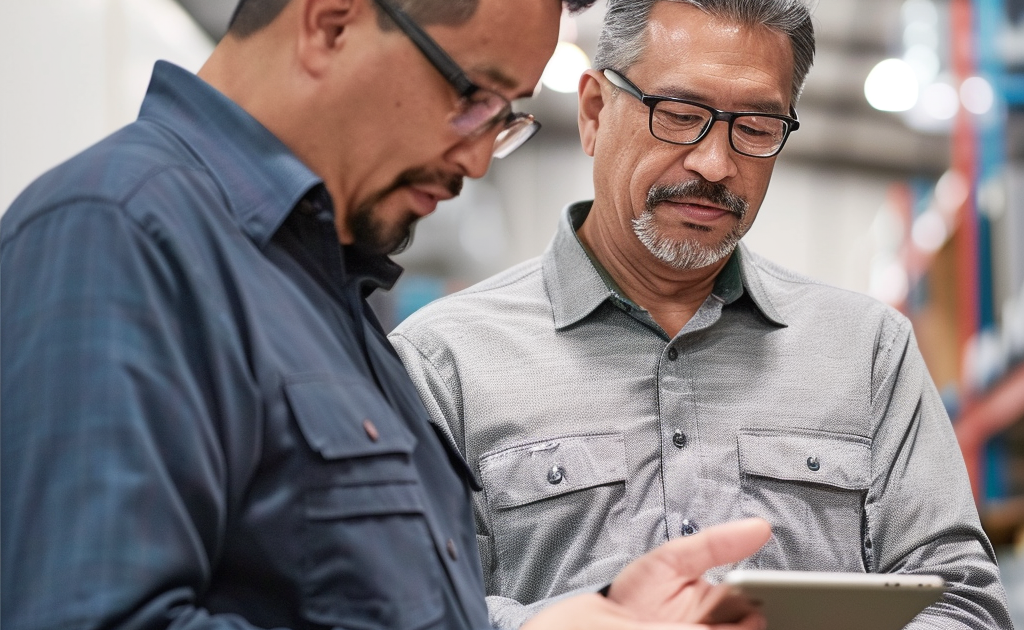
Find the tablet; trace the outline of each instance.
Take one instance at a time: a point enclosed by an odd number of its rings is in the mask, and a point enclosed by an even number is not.
[[[726,623],[740,619],[755,606],[760,607],[768,622],[768,630],[900,630],[925,608],[938,600],[947,589],[940,576],[928,575],[845,573],[756,570],[740,569],[729,572],[707,600],[707,611],[700,616],[704,623]]]

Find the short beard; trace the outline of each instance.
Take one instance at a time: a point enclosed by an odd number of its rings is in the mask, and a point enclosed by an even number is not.
[[[675,269],[688,270],[705,268],[714,264],[731,254],[750,226],[744,223],[748,208],[747,202],[727,189],[723,184],[709,182],[701,178],[673,185],[652,187],[648,194],[644,211],[639,217],[632,220],[633,230],[640,242],[660,261]],[[730,232],[717,244],[706,245],[695,239],[674,240],[662,234],[657,226],[654,209],[660,202],[681,197],[707,201],[718,206],[723,206],[737,216],[738,220]],[[703,231],[711,231],[707,226],[688,224],[691,228]]]
[[[429,171],[422,169],[411,169],[402,173],[393,184],[359,204],[348,214],[347,224],[356,244],[362,249],[381,254],[394,255],[406,250],[413,242],[415,223],[419,218],[411,213],[396,225],[386,225],[378,217],[376,211],[377,205],[386,197],[400,188],[419,183],[442,184],[455,197],[461,192],[463,181],[461,176]]]

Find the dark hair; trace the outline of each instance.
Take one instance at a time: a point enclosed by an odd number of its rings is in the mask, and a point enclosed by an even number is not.
[[[396,5],[403,9],[420,25],[435,24],[458,25],[469,19],[475,11],[479,0],[390,0]],[[271,23],[280,13],[290,0],[240,0],[229,23],[228,32],[237,37],[244,38],[260,30]],[[563,0],[563,5],[571,12],[579,12],[591,6],[596,0]],[[393,28],[392,24],[383,14],[379,14],[383,28]]]
[[[792,103],[797,103],[815,54],[815,38],[811,15],[806,0],[609,0],[595,60],[595,67],[625,71],[639,60],[644,51],[646,27],[652,7],[659,1],[672,1],[691,5],[711,15],[747,25],[761,25],[786,35],[791,43],[794,59],[794,73],[791,93]]]

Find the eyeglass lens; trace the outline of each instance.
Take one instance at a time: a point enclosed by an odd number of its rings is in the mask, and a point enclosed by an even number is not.
[[[660,101],[655,105],[651,117],[651,130],[654,136],[664,141],[682,144],[689,144],[697,141],[709,126],[714,123],[712,112],[695,105],[673,101]],[[752,115],[741,115],[735,117],[730,125],[732,145],[737,151],[755,156],[767,156],[773,154],[780,148],[786,137],[788,124],[783,120],[766,116]]]
[[[517,113],[513,114],[509,102],[503,97],[486,89],[480,88],[468,96],[463,98],[459,108],[451,119],[451,124],[460,135],[471,138],[492,129],[497,125],[502,125],[502,129],[496,138],[493,149],[493,157],[504,157],[520,146],[536,133],[540,126],[531,115]]]

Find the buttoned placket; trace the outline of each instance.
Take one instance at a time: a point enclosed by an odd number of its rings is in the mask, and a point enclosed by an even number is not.
[[[308,220],[314,222],[316,226],[315,232],[317,236],[314,242],[309,244],[316,260],[328,279],[329,289],[349,321],[343,329],[351,330],[355,335],[367,370],[372,376],[378,388],[392,406],[397,409],[387,386],[382,382],[374,363],[374,357],[368,345],[365,327],[367,324],[362,312],[362,301],[358,293],[359,289],[358,284],[352,281],[347,272],[342,249],[335,226],[335,217],[332,203],[325,189],[313,188],[297,205],[296,210]]]
[[[711,326],[721,318],[723,301],[711,294],[691,319],[675,337],[666,344],[658,363],[657,375],[661,442],[661,465],[664,488],[665,521],[668,538],[692,535],[699,532],[702,525],[707,521],[708,511],[702,504],[703,495],[700,452],[699,423],[694,385],[696,381],[694,371],[700,367],[691,359],[689,348],[695,335]]]

